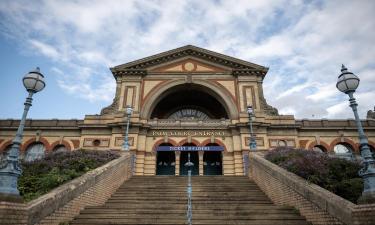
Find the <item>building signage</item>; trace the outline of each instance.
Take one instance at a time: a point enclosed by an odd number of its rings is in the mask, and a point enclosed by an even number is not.
[[[158,146],[156,149],[156,151],[223,151],[224,149],[224,147],[222,146]]]
[[[151,136],[225,136],[225,131],[205,131],[195,130],[197,131],[189,130],[172,130],[168,131],[152,131],[150,132]]]

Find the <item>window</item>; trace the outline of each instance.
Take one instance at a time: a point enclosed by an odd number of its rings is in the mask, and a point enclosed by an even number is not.
[[[320,145],[315,145],[312,150],[317,152],[324,153],[327,151],[326,148]]]
[[[345,143],[340,143],[336,145],[335,144],[334,150],[335,154],[351,154],[353,151],[354,150],[350,147],[351,146]]]
[[[66,147],[63,145],[57,145],[53,150],[53,152],[64,152],[68,151]]]
[[[31,145],[27,148],[24,160],[28,162],[43,158],[43,157],[45,153],[45,147],[42,143],[38,142]]]
[[[279,140],[278,142],[278,146],[281,147],[286,147],[287,146],[287,142],[284,140]]]

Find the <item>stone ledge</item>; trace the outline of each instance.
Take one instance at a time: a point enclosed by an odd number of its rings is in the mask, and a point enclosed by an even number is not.
[[[357,205],[320,187],[317,185],[310,183],[304,179],[270,162],[264,158],[262,153],[256,153],[252,154],[249,154],[250,160],[250,169],[253,170],[256,166],[264,173],[268,174],[284,185],[290,188],[308,201],[329,214],[333,217],[346,224],[370,224],[375,221],[375,217],[369,218],[363,223],[360,221],[364,215],[375,215],[375,204],[361,205]]]

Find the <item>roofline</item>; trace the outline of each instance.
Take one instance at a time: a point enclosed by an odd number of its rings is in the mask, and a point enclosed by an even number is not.
[[[155,59],[163,57],[179,52],[187,50],[193,50],[215,56],[216,57],[221,58],[246,66],[252,67],[267,73],[268,71],[268,67],[266,67],[256,64],[240,59],[226,55],[199,47],[191,45],[187,45],[182,47],[181,47],[170,50],[153,55],[143,58],[126,63],[118,65],[118,66],[111,67],[110,70],[113,72],[133,66]]]

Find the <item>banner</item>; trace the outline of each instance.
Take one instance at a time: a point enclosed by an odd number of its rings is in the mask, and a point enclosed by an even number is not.
[[[156,151],[223,151],[224,149],[224,147],[222,146],[158,146],[156,149]]]

